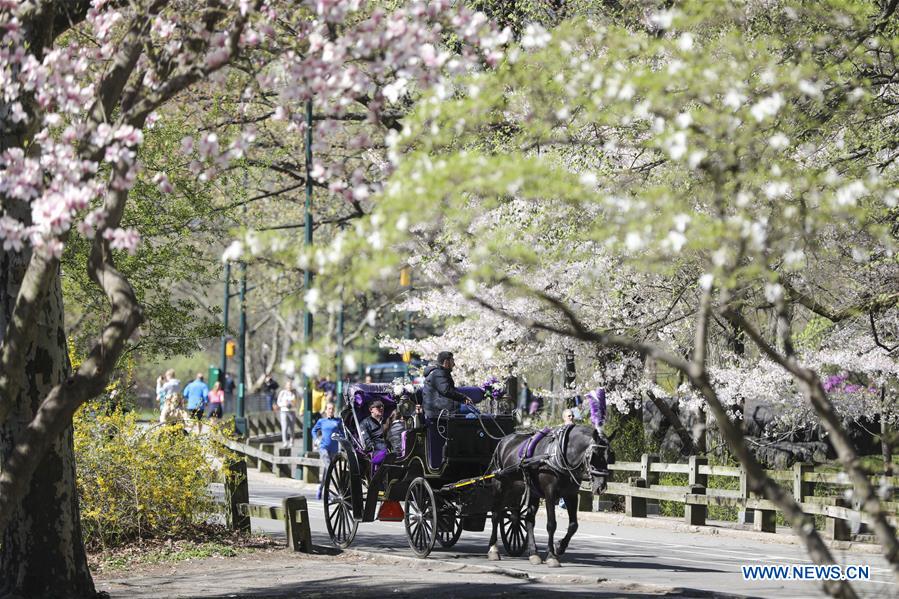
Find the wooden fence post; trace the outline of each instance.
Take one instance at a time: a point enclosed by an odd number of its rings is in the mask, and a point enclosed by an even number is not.
[[[806,463],[795,463],[793,466],[794,477],[793,478],[793,495],[795,500],[799,503],[803,503],[806,497],[813,495],[813,483],[803,481],[803,476],[814,471],[814,465]]]
[[[264,460],[265,459],[258,459],[258,471],[261,473],[273,473],[273,464]],[[260,450],[266,453],[274,455],[275,449],[276,444],[268,443],[264,443],[260,445]]]
[[[776,511],[765,509],[752,509],[752,520],[753,530],[759,532],[776,532]],[[748,476],[745,469],[741,464],[740,469],[740,490],[741,496],[745,499],[752,497],[757,497],[756,493],[751,493],[749,489]],[[748,511],[744,506],[744,514]]]
[[[646,481],[647,488],[651,487],[659,484],[659,473],[651,471],[651,464],[659,462],[659,456],[654,454],[643,454],[641,457],[641,478]],[[660,512],[659,503],[657,499],[645,499],[644,501],[647,506],[647,512],[657,516]]]
[[[699,470],[700,466],[706,466],[709,460],[705,457],[695,456],[689,456],[689,468],[690,466],[688,485],[700,485],[704,487],[708,487],[708,475],[704,474],[700,474]]]
[[[845,541],[850,540],[850,528],[847,520],[834,517],[826,516],[826,532],[827,536],[834,540]],[[836,507],[849,507],[849,503],[842,497],[838,497],[834,499]]]
[[[306,496],[292,496],[286,498],[282,501],[285,523],[285,530],[289,546],[295,551],[311,553],[313,548],[312,543],[308,506]]]
[[[772,533],[776,532],[776,511],[765,509],[756,509],[754,512],[753,530],[759,532],[768,532]]]
[[[246,462],[240,458],[232,458],[227,461],[225,476],[225,500],[228,506],[228,522],[230,529],[250,533],[250,515],[242,506],[249,505],[249,497]]]
[[[594,511],[594,496],[592,492],[588,491],[580,490],[578,493],[578,510],[585,512],[590,512]]]
[[[246,458],[247,465],[250,467],[257,468],[259,463],[257,458],[253,456],[247,455]],[[251,447],[256,448],[254,449],[259,449],[261,445],[259,442],[253,442],[248,440],[247,444]]]
[[[277,464],[277,466],[274,470],[278,478],[291,478],[291,464]],[[277,455],[280,457],[291,457],[292,448],[277,447]]]
[[[685,506],[685,523],[689,525],[694,525],[703,526],[706,524],[707,510],[707,505],[692,505],[688,503]],[[706,495],[706,488],[704,485],[690,484],[690,494]]]
[[[646,481],[647,487],[659,484],[659,473],[655,472],[651,472],[651,464],[659,462],[659,456],[652,454],[643,454],[641,457],[641,473],[640,477]]]
[[[642,497],[635,497],[629,494],[625,499],[625,512],[628,517],[642,518],[646,518],[646,499]],[[646,480],[642,478],[636,478],[630,477],[629,481],[630,487],[641,488],[647,488]]]

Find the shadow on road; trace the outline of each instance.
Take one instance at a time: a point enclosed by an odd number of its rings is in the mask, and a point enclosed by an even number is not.
[[[204,599],[271,599],[293,597],[308,599],[326,598],[331,599],[345,593],[354,598],[379,598],[388,597],[418,599],[422,597],[433,599],[496,597],[540,598],[545,597],[562,597],[574,599],[626,597],[705,598],[729,596],[707,591],[681,589],[674,593],[652,594],[626,591],[619,589],[605,591],[594,585],[579,587],[574,585],[566,589],[554,588],[549,590],[542,584],[530,581],[495,583],[466,583],[461,580],[457,585],[447,584],[431,585],[410,581],[399,581],[394,584],[375,584],[368,576],[346,576],[337,580],[331,579],[308,580],[301,583],[264,586],[249,589],[238,594],[204,595]]]

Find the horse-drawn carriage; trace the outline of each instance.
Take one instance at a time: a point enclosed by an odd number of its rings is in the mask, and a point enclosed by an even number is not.
[[[418,557],[428,556],[437,541],[446,549],[457,542],[463,530],[482,531],[492,509],[495,492],[492,476],[484,476],[499,440],[514,431],[514,420],[511,414],[472,415],[444,414],[432,420],[416,413],[415,393],[396,394],[392,385],[384,384],[351,385],[346,391],[340,453],[333,457],[324,480],[324,506],[327,529],[333,543],[344,549],[354,541],[359,522],[384,521],[403,521],[410,546]],[[384,403],[384,420],[402,420],[401,433],[392,428],[393,447],[382,462],[359,432],[361,421],[369,415],[369,405],[376,400]],[[520,555],[524,550],[524,527],[519,510],[508,510],[504,515],[503,537],[508,555]]]
[[[488,516],[492,519],[489,559],[500,559],[496,547],[498,531],[507,555],[517,558],[529,548],[531,560],[539,560],[533,527],[540,498],[546,498],[548,521],[547,564],[557,565],[577,527],[577,493],[582,482],[590,482],[595,495],[604,492],[609,475],[608,464],[615,462],[608,441],[600,431],[601,420],[592,418],[595,427],[570,425],[529,433],[514,433],[514,417],[510,414],[443,414],[433,419],[424,419],[418,412],[414,393],[394,391],[392,385],[351,385],[345,394],[346,404],[342,417],[341,452],[332,458],[324,480],[324,508],[328,533],[334,545],[345,549],[353,542],[360,522],[383,521],[403,521],[409,544],[418,557],[427,557],[438,540],[445,549],[454,546],[463,530],[483,532]],[[362,420],[368,416],[370,403],[379,400],[385,407],[383,419],[403,423],[390,436],[394,439],[389,453],[373,451],[359,431]],[[553,536],[556,528],[554,508],[560,497],[567,502],[570,525],[556,552]]]

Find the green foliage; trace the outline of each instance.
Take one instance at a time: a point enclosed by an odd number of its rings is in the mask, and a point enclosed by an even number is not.
[[[645,432],[640,412],[633,411],[628,414],[621,414],[611,405],[608,410],[607,421],[603,429],[610,439],[617,461],[640,461],[642,454],[649,453]]]
[[[218,242],[214,228],[217,212],[213,202],[211,184],[202,182],[183,165],[171,166],[171,158],[178,155],[181,138],[193,132],[188,122],[168,117],[146,131],[139,155],[145,169],[137,177],[121,227],[137,229],[143,239],[134,255],[116,252],[116,267],[128,278],[144,311],[144,321],[139,346],[143,356],[172,355],[196,350],[199,340],[220,334],[216,307],[207,309],[201,304],[209,286],[219,287],[221,265],[215,257],[205,258],[209,246]],[[68,320],[76,350],[84,354],[109,316],[108,302],[102,291],[88,276],[87,264],[92,242],[79,235],[72,235],[66,244],[62,262],[63,284]],[[174,189],[173,194],[162,193],[154,179],[156,172],[166,172]]]
[[[83,407],[74,417],[78,491],[81,507],[82,526],[86,545],[90,548],[106,548],[137,540],[183,535],[206,521],[216,509],[208,485],[216,479],[217,472],[208,459],[219,451],[218,446],[207,436],[188,435],[181,427],[141,426],[133,413],[92,413]]]

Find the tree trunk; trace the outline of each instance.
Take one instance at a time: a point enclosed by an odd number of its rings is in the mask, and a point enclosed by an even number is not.
[[[881,386],[881,411],[880,416],[881,440],[881,444],[883,463],[883,472],[885,476],[892,476],[894,469],[892,462],[893,448],[892,430],[890,430],[888,421],[891,415],[891,410],[886,401],[886,385]]]
[[[32,479],[28,493],[16,508],[3,535],[0,550],[0,597],[87,597],[96,595],[83,544],[75,476],[75,464],[72,428],[70,427],[53,444],[40,463]],[[69,374],[61,285],[57,274],[53,281],[45,304],[41,310],[34,343],[28,348],[20,393],[13,400],[13,411],[0,428],[0,464],[8,458],[40,404],[54,386],[64,380]],[[18,255],[0,251],[0,337],[6,327],[31,252],[24,251]]]

